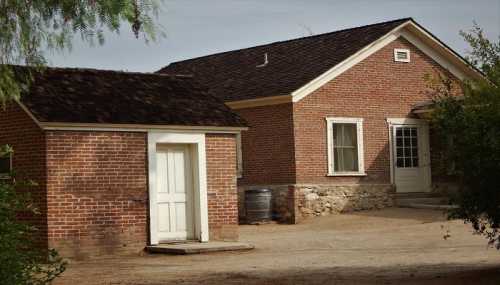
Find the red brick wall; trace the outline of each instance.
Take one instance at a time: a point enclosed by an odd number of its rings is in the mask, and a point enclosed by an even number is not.
[[[148,233],[147,140],[145,133],[120,132],[94,132],[48,131],[46,135],[47,146],[48,236],[50,246],[55,247],[65,256],[83,258],[93,255],[129,252],[139,252],[148,244]],[[211,239],[234,240],[238,238],[237,217],[236,172],[236,148],[235,135],[217,135],[213,134],[206,137],[208,202],[209,206],[209,226]]]
[[[435,62],[404,39],[398,39],[380,50],[300,101],[294,104],[293,112],[294,116],[297,183],[390,183],[390,171],[387,117],[411,117],[410,113],[412,106],[416,103],[429,100],[424,75],[433,73],[437,69],[442,70]],[[355,117],[364,118],[363,128],[364,136],[365,169],[368,175],[362,178],[354,177],[327,177],[327,145],[325,116],[342,117]],[[411,63],[394,62],[393,48],[406,48],[411,50]]]
[[[23,219],[29,221],[39,229],[37,237],[43,247],[47,247],[47,222],[46,218],[47,206],[46,202],[45,165],[45,146],[44,133],[28,115],[16,104],[10,104],[4,109],[0,106],[0,145],[8,144],[13,147],[14,151],[13,160],[13,167],[16,172],[17,178],[21,178],[30,179],[37,182],[38,186],[27,189],[22,189],[30,192],[33,200],[40,211],[40,215],[34,216],[24,216]]]
[[[238,181],[238,185],[253,185],[294,183],[295,179],[294,142],[294,134],[292,116],[293,107],[291,103],[283,104],[234,110],[238,113],[248,122],[249,130],[242,132],[243,177]]]
[[[210,237],[211,240],[238,240],[238,211],[236,181],[236,139],[235,135],[227,134],[206,134],[206,141],[207,182],[208,202],[208,213]]]
[[[96,254],[111,254],[123,251],[128,252],[139,252],[147,243],[148,235],[147,220],[148,211],[146,133],[48,131],[46,135],[47,153],[48,230],[49,245],[60,250],[62,255],[81,258]]]

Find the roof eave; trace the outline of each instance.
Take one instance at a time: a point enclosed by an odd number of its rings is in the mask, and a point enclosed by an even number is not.
[[[195,132],[214,133],[237,133],[248,130],[248,127],[236,126],[198,126],[176,125],[163,125],[141,124],[117,124],[95,123],[78,123],[56,122],[40,122],[41,128],[44,130],[58,130],[81,131],[115,131],[138,132],[163,131]]]
[[[292,98],[291,94],[287,94],[289,95],[282,95],[266,97],[253,99],[233,101],[226,102],[225,104],[229,107],[234,110],[248,108],[258,107],[262,106],[275,105],[287,103],[291,103],[292,102]]]

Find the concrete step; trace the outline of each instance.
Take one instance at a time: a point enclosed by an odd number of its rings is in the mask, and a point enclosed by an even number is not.
[[[454,205],[436,204],[425,204],[411,203],[413,204],[402,205],[398,205],[399,207],[406,208],[422,209],[441,210],[448,210],[455,209],[459,206]]]
[[[396,201],[396,205],[400,206],[404,206],[412,204],[420,204],[437,205],[448,204],[448,199],[444,197],[428,197],[426,198],[396,198],[395,203]]]
[[[254,246],[250,244],[241,242],[222,242],[212,241],[210,242],[196,242],[174,243],[167,243],[156,245],[146,247],[146,250],[151,253],[158,253],[179,255],[194,254],[228,251],[232,251],[249,250],[254,249]]]
[[[456,208],[456,205],[449,205],[449,199],[440,195],[436,193],[427,193],[422,192],[418,193],[397,193],[395,196],[395,204],[399,207],[423,209],[447,210]]]
[[[403,199],[408,198],[425,198],[442,197],[442,195],[438,193],[432,192],[408,192],[406,193],[395,193],[395,198],[399,198]]]

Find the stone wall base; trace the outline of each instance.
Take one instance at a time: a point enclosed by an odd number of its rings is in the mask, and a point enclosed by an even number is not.
[[[284,223],[299,223],[302,218],[314,216],[323,216],[331,214],[354,211],[376,209],[394,206],[394,201],[393,197],[394,191],[394,187],[390,184],[364,184],[350,185],[328,184],[289,184],[287,185],[276,185],[238,186],[238,204],[240,223],[244,223],[245,219],[245,207],[244,198],[246,190],[259,189],[268,189],[272,190],[272,204],[273,218]]]
[[[299,185],[295,186],[299,196],[299,212],[302,217],[321,216],[338,213],[364,210],[379,209],[394,206],[394,201],[393,197],[394,191],[393,185],[388,184],[361,184],[357,185]]]

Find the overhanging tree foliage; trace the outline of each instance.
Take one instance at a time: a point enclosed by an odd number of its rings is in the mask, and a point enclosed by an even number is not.
[[[31,81],[30,71],[41,71],[47,62],[43,51],[53,51],[60,52],[71,49],[71,43],[74,36],[79,35],[82,40],[90,44],[104,44],[104,30],[119,33],[122,24],[128,24],[137,38],[142,37],[147,42],[164,35],[154,21],[159,11],[160,1],[154,0],[0,0],[0,108],[4,107],[11,100],[19,99],[23,91],[27,90]],[[17,217],[19,213],[34,215],[40,214],[28,194],[34,183],[12,179],[0,179],[0,284],[47,284],[65,270],[65,264],[54,249],[47,250],[37,245],[36,237],[38,229],[29,223],[20,221]],[[25,69],[25,73],[13,72],[16,64],[31,66],[35,68]],[[0,145],[0,156],[7,155],[13,151],[10,147]],[[15,178],[15,174],[11,173],[11,178]]]
[[[74,36],[78,35],[85,41],[91,44],[104,44],[104,30],[118,33],[121,25],[125,23],[129,24],[136,37],[142,36],[146,41],[156,40],[157,36],[162,36],[161,31],[153,20],[159,11],[160,2],[156,0],[1,0],[0,5],[0,105],[4,105],[9,99],[18,99],[24,86],[19,84],[14,75],[9,64],[20,64],[34,66],[40,68],[46,64],[45,51],[50,50],[58,52],[71,49],[71,43]]]
[[[437,80],[441,83],[434,86],[436,107],[432,118],[432,122],[438,136],[443,140],[441,146],[448,146],[443,149],[445,159],[448,165],[453,164],[452,170],[459,184],[459,191],[455,201],[459,207],[451,212],[451,217],[459,218],[472,225],[475,232],[486,236],[490,244],[500,250],[500,98],[500,37],[498,42],[493,42],[486,38],[481,28],[476,23],[470,32],[460,32],[471,48],[468,60],[482,71],[486,77],[482,81],[466,82],[461,83],[462,96],[454,96],[454,85],[449,78],[442,77]]]

